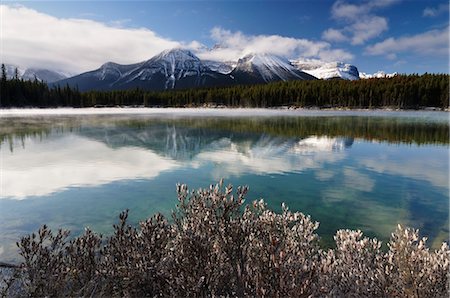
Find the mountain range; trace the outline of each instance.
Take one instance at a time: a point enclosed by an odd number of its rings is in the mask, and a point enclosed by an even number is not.
[[[73,76],[65,73],[44,69],[35,68],[23,69],[10,65],[6,65],[7,77],[11,78],[15,76],[15,70],[17,69],[18,77],[27,80],[37,80],[46,82],[51,86],[66,86],[77,87],[80,91],[99,90],[123,90],[137,88],[151,90],[184,89],[195,87],[207,87],[226,86],[244,84],[257,84],[278,81],[328,79],[337,79],[354,80],[370,78],[391,77],[397,74],[387,74],[383,72],[378,72],[373,75],[359,72],[356,66],[340,62],[325,62],[317,60],[289,60],[272,54],[256,53],[249,54],[236,61],[220,62],[221,61],[202,60],[189,50],[178,48],[164,51],[146,61],[133,64],[125,65],[109,62],[103,64],[100,68]]]
[[[286,59],[268,54],[250,54],[238,60],[235,64],[212,61],[203,61],[190,51],[183,49],[171,49],[163,52],[146,61],[129,65],[122,65],[111,62],[106,63],[98,69],[55,82],[54,85],[62,85],[77,86],[80,91],[95,90],[121,90],[137,88],[149,90],[183,89],[194,87],[208,87],[264,83],[283,80],[315,80],[315,77],[296,68]]]

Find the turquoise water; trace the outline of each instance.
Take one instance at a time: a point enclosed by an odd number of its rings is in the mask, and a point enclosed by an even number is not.
[[[44,222],[54,228],[67,228],[76,236],[87,226],[98,232],[108,234],[122,209],[130,209],[130,219],[134,224],[158,211],[168,215],[176,203],[175,185],[179,182],[188,184],[190,188],[206,187],[222,178],[229,184],[250,186],[247,202],[263,197],[271,208],[278,210],[284,201],[290,208],[311,215],[313,219],[320,222],[319,234],[324,245],[331,245],[336,230],[344,228],[360,229],[366,234],[387,241],[398,223],[418,228],[434,247],[449,238],[449,129],[448,114],[439,112],[279,112],[248,111],[227,111],[188,112],[98,115],[63,115],[7,116],[0,119],[1,164],[0,211],[0,261],[17,261],[16,242],[21,236],[36,231]]]

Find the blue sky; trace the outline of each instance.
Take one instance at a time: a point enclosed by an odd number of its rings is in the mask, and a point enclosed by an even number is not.
[[[2,12],[2,61],[26,67],[35,66],[78,72],[96,68],[106,61],[129,63],[145,60],[167,47],[188,47],[205,59],[235,60],[248,52],[270,52],[292,59],[340,60],[356,65],[360,71],[371,73],[380,70],[403,73],[449,72],[449,16],[448,1],[417,1],[395,0],[361,1],[254,1],[96,1],[33,1],[13,2],[3,1]],[[220,43],[221,48],[211,51],[205,49]]]

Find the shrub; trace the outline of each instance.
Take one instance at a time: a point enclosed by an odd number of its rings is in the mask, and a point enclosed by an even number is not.
[[[37,233],[22,238],[18,245],[23,261],[18,275],[13,275],[2,283],[2,296],[22,295],[35,296],[163,296],[210,297],[215,296],[238,297],[374,297],[394,296],[409,297],[447,297],[449,293],[450,250],[445,242],[439,250],[432,252],[425,245],[426,239],[419,239],[418,231],[399,226],[392,236],[386,252],[381,251],[381,241],[364,237],[361,231],[339,230],[335,236],[336,248],[324,250],[319,247],[319,237],[315,232],[319,224],[304,214],[290,211],[283,203],[281,214],[269,210],[262,199],[244,207],[244,199],[248,187],[239,187],[233,196],[231,186],[224,187],[221,183],[209,188],[190,192],[186,185],[177,185],[178,203],[170,221],[158,214],[134,227],[127,224],[128,210],[121,213],[113,234],[104,240],[98,235],[87,229],[83,235],[68,241],[69,232],[61,230],[54,234],[45,225]],[[14,283],[20,283],[21,291],[11,290]]]

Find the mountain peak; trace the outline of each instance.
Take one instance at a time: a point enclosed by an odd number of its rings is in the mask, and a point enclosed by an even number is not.
[[[102,69],[109,68],[113,68],[118,66],[118,64],[113,62],[107,62],[103,64],[102,64],[100,68]]]
[[[296,69],[288,60],[273,54],[265,53],[250,53],[238,60],[236,70],[238,71],[257,74],[266,82],[277,80],[283,80],[283,81],[295,79],[312,79],[314,78]]]
[[[175,48],[171,49],[165,50],[156,56],[157,58],[161,59],[165,59],[169,58],[177,60],[200,60],[197,56],[190,51],[191,50],[180,48]]]

